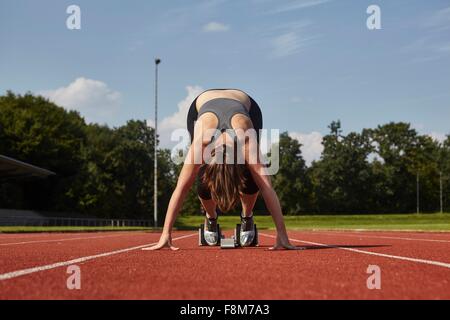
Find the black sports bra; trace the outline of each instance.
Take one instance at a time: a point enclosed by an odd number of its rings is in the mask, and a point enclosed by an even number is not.
[[[231,120],[235,114],[242,114],[250,118],[249,112],[243,104],[239,101],[234,99],[226,98],[217,98],[208,101],[202,106],[198,114],[198,117],[206,113],[211,113],[215,114],[218,119],[218,125],[217,129],[223,132],[228,129],[233,129],[231,124]]]

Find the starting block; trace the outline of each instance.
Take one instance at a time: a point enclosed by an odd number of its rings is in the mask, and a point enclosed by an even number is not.
[[[234,237],[230,238],[225,238],[221,239],[221,241],[220,245],[222,249],[232,249],[236,247],[236,245],[237,245]]]
[[[204,234],[204,224],[201,224],[198,232],[199,242],[199,246],[206,246],[208,245],[205,239]],[[220,236],[216,245],[217,246],[218,246],[222,243],[220,242],[223,241],[224,237],[221,231],[220,226],[219,224],[218,227],[218,231]]]
[[[221,247],[221,249],[233,249],[238,247],[242,247],[240,240],[240,233],[241,225],[237,224],[234,231],[234,235],[230,238],[225,238],[220,229],[220,225],[218,225],[219,239],[215,245]],[[204,225],[202,224],[198,230],[199,242],[199,246],[207,246],[208,244],[205,239],[204,234]],[[255,223],[254,227],[255,229],[255,237],[252,243],[248,246],[253,247],[257,247],[259,244],[258,235],[258,231]]]

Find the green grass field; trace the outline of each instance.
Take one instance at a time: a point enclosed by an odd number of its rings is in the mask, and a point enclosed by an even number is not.
[[[285,216],[285,221],[288,229],[295,230],[355,230],[359,229],[372,230],[403,230],[426,231],[450,231],[450,214],[447,213],[443,214],[394,214],[372,215],[314,215],[292,216]],[[177,219],[177,227],[181,229],[186,229],[197,228],[199,224],[203,223],[204,218],[197,216],[182,216]],[[274,225],[270,216],[255,216],[255,222],[259,229],[274,229]],[[219,219],[220,226],[224,229],[232,229],[239,220],[239,216],[221,216]]]
[[[433,231],[450,231],[450,213],[443,214],[394,214],[372,215],[317,215],[285,216],[287,228],[293,230],[390,230]],[[74,232],[115,231],[122,231],[153,230],[152,228],[132,227],[0,227],[0,232],[7,233],[48,232]],[[200,216],[179,216],[174,227],[179,230],[196,230],[201,223],[203,223],[204,218]],[[218,219],[222,229],[233,229],[239,221],[239,216],[222,216]],[[259,229],[274,229],[274,225],[270,216],[255,216],[255,221]]]

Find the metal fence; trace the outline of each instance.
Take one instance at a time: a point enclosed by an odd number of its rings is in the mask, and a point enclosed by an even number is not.
[[[96,227],[151,227],[153,224],[153,220],[120,219],[108,219],[86,218],[55,217],[41,217],[37,218],[12,216],[8,217],[2,216],[4,217],[0,217],[0,226],[51,226]]]

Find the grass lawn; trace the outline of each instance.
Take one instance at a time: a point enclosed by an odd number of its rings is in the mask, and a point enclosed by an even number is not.
[[[450,231],[450,213],[442,214],[394,214],[372,215],[317,215],[285,216],[285,221],[288,229],[293,230],[394,230],[431,231]],[[153,230],[152,228],[136,227],[0,227],[0,233],[20,233],[43,232],[86,232],[109,231],[124,231]],[[174,227],[179,230],[196,230],[205,218],[201,216],[179,216]],[[222,229],[233,229],[239,221],[239,216],[224,216],[219,217],[219,223]],[[255,216],[255,222],[260,230],[274,229],[274,225],[270,216]]]
[[[285,221],[288,229],[293,230],[354,230],[358,229],[377,230],[404,230],[427,231],[450,231],[450,214],[447,213],[443,214],[394,214],[372,215],[313,215],[291,216],[285,216]],[[197,228],[203,222],[204,218],[199,216],[182,216],[177,219],[176,226],[180,229],[188,229]],[[232,229],[239,220],[239,216],[223,216],[219,217],[219,225],[224,229]],[[255,222],[259,229],[274,229],[274,225],[270,216],[255,216]]]

